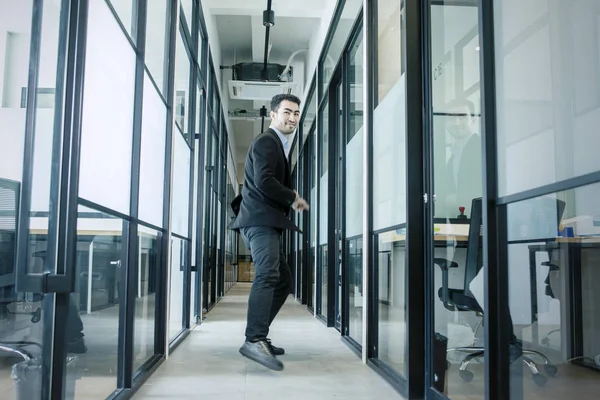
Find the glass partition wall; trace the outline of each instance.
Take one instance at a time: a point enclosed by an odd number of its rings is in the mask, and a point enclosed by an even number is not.
[[[194,235],[194,227],[203,226],[204,196],[194,196],[204,185],[205,153],[205,118],[208,49],[198,1],[181,2],[174,0],[139,1],[74,0],[58,2],[42,1],[4,2],[0,4],[0,81],[3,146],[0,170],[0,345],[5,349],[0,356],[0,386],[7,389],[0,397],[12,398],[18,390],[28,398],[103,398],[122,395],[124,390],[139,384],[165,353],[168,345],[174,348],[185,335],[197,315],[200,274],[191,272],[202,267],[203,248],[196,244],[202,238]],[[229,147],[222,145],[221,164],[225,170]],[[225,198],[225,183],[219,193]],[[223,236],[219,248],[226,249]]]

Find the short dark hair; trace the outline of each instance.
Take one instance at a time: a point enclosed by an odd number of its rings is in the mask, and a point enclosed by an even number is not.
[[[300,107],[301,102],[299,98],[297,96],[290,94],[278,94],[273,97],[270,104],[271,111],[276,112],[278,109],[282,101],[286,100],[287,101],[293,102],[299,105]]]

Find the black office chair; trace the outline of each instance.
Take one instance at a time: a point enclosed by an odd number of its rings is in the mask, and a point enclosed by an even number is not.
[[[26,315],[31,316],[31,323],[38,323],[41,318],[41,307],[36,307],[31,311],[11,311],[10,304],[26,302],[25,294],[17,293],[15,287],[15,274],[17,230],[17,215],[19,203],[20,183],[0,178],[0,320],[9,321],[12,315]],[[23,340],[19,341],[11,341],[1,340],[0,345],[0,350],[17,355],[26,360],[31,359],[32,355],[24,348],[30,346],[41,346],[37,343]],[[40,301],[39,297],[34,297],[33,301]]]
[[[442,285],[437,294],[447,310],[454,311],[466,311],[475,312],[483,316],[483,310],[469,289],[470,282],[477,276],[483,265],[482,232],[482,201],[480,197],[472,201],[464,278],[464,287],[460,289],[449,288],[449,268],[459,268],[456,262],[441,258],[435,258],[434,263],[442,269]],[[522,359],[531,371],[534,382],[539,386],[543,386],[547,380],[540,372],[536,364],[528,355],[536,356],[543,359],[546,372],[553,377],[557,371],[556,367],[552,365],[548,357],[541,352],[530,350],[523,350],[519,349],[519,355],[522,355]],[[463,381],[470,382],[473,378],[473,373],[467,369],[470,362],[474,359],[484,356],[485,349],[481,347],[458,347],[447,349],[447,353],[454,352],[469,352],[460,363],[459,374]]]

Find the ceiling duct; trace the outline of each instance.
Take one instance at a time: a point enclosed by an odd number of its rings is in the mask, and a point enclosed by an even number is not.
[[[231,99],[244,100],[271,100],[274,95],[281,94],[290,94],[297,93],[298,89],[298,84],[291,82],[271,82],[249,81],[236,81],[232,80],[228,82],[229,88],[229,92]]]

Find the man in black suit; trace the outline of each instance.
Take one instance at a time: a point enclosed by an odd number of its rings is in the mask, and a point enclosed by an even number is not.
[[[299,230],[287,216],[291,207],[300,212],[308,209],[308,203],[291,188],[290,168],[285,151],[289,143],[289,138],[296,128],[299,118],[300,99],[292,95],[277,95],[272,99],[270,116],[272,121],[270,129],[256,137],[250,146],[245,163],[245,181],[241,194],[231,203],[236,217],[230,225],[231,229],[239,231],[251,253],[254,263],[255,275],[249,298],[246,332],[246,341],[240,349],[241,354],[271,369],[279,371],[283,369],[283,363],[275,357],[284,354],[284,349],[273,346],[268,338],[269,327],[288,297],[291,287],[291,272],[281,248],[281,233],[285,230]]]
[[[475,119],[473,103],[467,100],[455,100],[449,106],[451,117],[447,128],[454,141],[450,149],[450,157],[447,162],[445,170],[445,178],[439,181],[440,186],[446,212],[450,214],[445,217],[454,218],[459,215],[459,207],[465,207],[467,217],[470,213],[470,206],[473,199],[482,196],[482,182],[481,139],[477,131],[479,127],[479,119]]]

